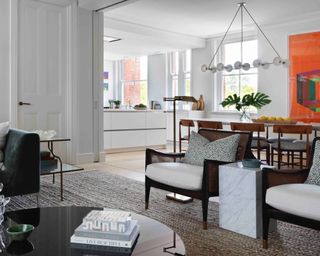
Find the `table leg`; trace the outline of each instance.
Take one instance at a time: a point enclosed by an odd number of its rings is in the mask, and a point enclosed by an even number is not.
[[[63,201],[63,168],[62,161],[60,157],[56,155],[55,154],[53,150],[53,142],[51,141],[49,142],[48,143],[48,148],[53,157],[57,159],[59,161],[60,167],[60,191],[61,201]],[[53,178],[54,180],[54,175]]]

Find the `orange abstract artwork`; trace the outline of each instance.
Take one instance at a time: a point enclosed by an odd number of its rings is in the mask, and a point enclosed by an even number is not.
[[[320,122],[320,32],[315,32],[311,33],[308,33],[289,36],[290,79],[290,103],[291,107],[290,112],[290,117],[295,120],[306,122]]]

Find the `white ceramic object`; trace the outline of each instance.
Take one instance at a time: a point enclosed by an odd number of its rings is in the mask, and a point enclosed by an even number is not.
[[[55,130],[41,131],[43,130],[35,130],[34,132],[38,134],[41,140],[42,139],[50,139],[52,138],[57,134]]]

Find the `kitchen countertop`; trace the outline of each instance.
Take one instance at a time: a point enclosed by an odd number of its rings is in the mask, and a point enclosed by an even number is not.
[[[128,109],[106,109],[105,107],[104,112],[133,112],[131,113],[138,112],[164,112],[164,110],[154,110],[148,109],[144,110]]]

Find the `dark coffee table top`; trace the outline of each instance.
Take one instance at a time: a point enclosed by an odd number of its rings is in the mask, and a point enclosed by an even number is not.
[[[30,236],[27,241],[21,242],[10,242],[7,237],[3,237],[7,245],[6,252],[0,255],[26,255],[57,256],[66,256],[70,255],[74,256],[83,255],[112,255],[116,256],[133,255],[145,256],[172,255],[185,255],[185,248],[183,243],[179,236],[172,231],[169,227],[155,220],[138,214],[132,213],[133,219],[137,219],[140,226],[140,234],[132,253],[124,252],[96,251],[72,248],[70,244],[70,238],[74,231],[81,223],[84,216],[93,209],[100,209],[102,208],[79,207],[71,206],[73,207],[61,207],[39,208],[9,212],[5,214],[6,218],[3,224],[4,228],[17,223],[21,224],[23,223],[35,225],[35,229]],[[169,249],[163,249],[174,246]],[[7,235],[5,231],[3,235]]]

